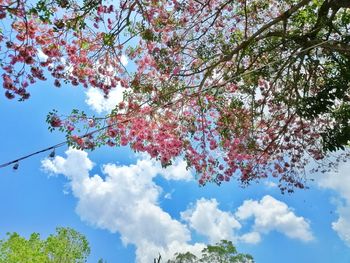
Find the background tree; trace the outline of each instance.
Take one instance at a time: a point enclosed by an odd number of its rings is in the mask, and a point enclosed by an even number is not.
[[[102,118],[93,118],[75,109],[70,116],[61,116],[56,112],[51,112],[47,120],[51,128],[66,132],[68,143],[82,149],[93,149],[101,145],[120,146],[130,145],[133,150],[147,153],[161,162],[163,166],[171,165],[173,158],[182,157],[197,174],[200,184],[228,181],[233,177],[245,184],[271,176],[279,178],[281,190],[293,191],[294,187],[305,188],[305,168],[311,159],[319,163],[319,170],[324,172],[342,159],[349,158],[348,152],[329,159],[331,152],[347,147],[349,139],[349,80],[350,2],[346,0],[237,0],[167,1],[125,0],[112,5],[108,1],[41,0],[33,4],[28,1],[0,0],[0,16],[11,28],[2,30],[0,38],[2,55],[3,83],[8,98],[18,97],[22,101],[29,97],[28,86],[38,80],[45,80],[49,73],[58,88],[62,82],[101,89],[107,95],[111,89],[125,89],[124,98],[111,113]],[[133,70],[128,70],[121,62],[124,54],[131,62]]]
[[[41,263],[45,262],[52,263],[81,263],[85,262],[90,253],[90,250],[88,242],[84,236],[71,228],[56,228],[56,235],[51,235],[45,240],[41,240],[39,233],[32,233],[28,240],[18,235],[17,233],[8,233],[8,238],[0,241],[0,263],[13,263],[26,262]]]
[[[211,263],[253,263],[254,261],[252,255],[246,254],[238,253],[236,249],[233,245],[231,241],[222,240],[222,241],[214,245],[207,245],[202,251],[201,257],[199,258],[189,252],[183,253],[179,253],[175,254],[175,258],[171,260],[168,260],[168,263],[197,263],[201,262],[206,263],[204,262]]]

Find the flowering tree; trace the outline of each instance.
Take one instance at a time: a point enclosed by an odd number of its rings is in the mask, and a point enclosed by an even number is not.
[[[350,0],[185,0],[181,1],[123,0],[116,3],[105,0],[41,0],[34,4],[23,0],[0,0],[0,18],[4,26],[0,35],[2,78],[6,96],[10,99],[17,97],[21,100],[29,99],[28,86],[51,75],[57,88],[62,82],[101,89],[107,96],[112,89],[125,88],[123,101],[117,104],[114,110],[104,118],[91,118],[76,110],[66,118],[52,111],[47,120],[52,129],[58,128],[66,133],[70,144],[83,149],[92,149],[100,145],[121,146],[129,145],[135,151],[146,152],[167,167],[175,157],[183,157],[196,172],[201,186],[210,181],[219,183],[236,177],[244,184],[270,176],[279,178],[281,191],[305,187],[304,168],[312,158],[320,163],[320,170],[327,171],[322,166],[325,162],[329,152],[346,147],[350,138],[349,71],[350,59]],[[127,56],[132,65],[129,71],[121,61],[122,56]],[[78,132],[81,125],[87,128],[83,135]],[[346,153],[336,158],[347,157]]]

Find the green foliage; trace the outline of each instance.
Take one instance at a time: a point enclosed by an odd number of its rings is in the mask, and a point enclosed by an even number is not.
[[[335,151],[339,149],[345,150],[344,146],[347,145],[350,140],[350,127],[349,123],[350,119],[350,104],[342,104],[339,108],[332,113],[332,114],[337,122],[333,128],[327,130],[323,135],[323,142],[324,148],[331,151]]]
[[[111,33],[106,33],[104,34],[103,35],[103,41],[104,45],[112,47],[114,44],[114,40],[115,36]]]
[[[202,251],[201,257],[199,258],[189,252],[183,253],[176,253],[174,259],[168,261],[168,263],[201,263],[199,262],[208,263],[253,263],[254,261],[252,255],[246,254],[238,253],[235,247],[231,241],[224,240],[214,245],[209,245],[205,248]]]
[[[7,263],[30,262],[48,262],[46,257],[43,252],[44,248],[44,242],[40,240],[39,234],[33,233],[28,240],[20,236],[16,233],[8,234],[8,240],[0,240],[0,263]]]
[[[30,235],[29,240],[22,237],[16,233],[7,233],[7,239],[0,240],[0,263],[69,263],[80,263],[85,262],[90,252],[88,241],[83,235],[70,228],[56,228],[56,235],[51,235],[45,240],[41,240],[39,233],[34,233]]]
[[[154,34],[150,29],[146,29],[140,33],[141,36],[144,40],[149,41],[153,41],[155,38]]]
[[[79,263],[86,262],[86,259],[90,253],[89,245],[87,239],[83,235],[72,229],[68,228],[56,228],[56,235],[50,235],[47,239],[45,243],[45,251],[49,258],[49,262],[59,263],[62,262],[72,262]]]
[[[50,22],[51,19],[54,13],[54,9],[49,4],[47,0],[39,0],[34,7],[32,7],[29,11],[29,13],[36,15],[37,15],[40,20],[44,22]]]
[[[189,252],[185,252],[187,253],[176,253],[175,255],[175,259],[173,260],[169,260],[168,263],[178,263],[176,262],[183,263],[192,263],[196,262],[197,258],[196,256]]]
[[[313,119],[320,115],[325,115],[329,116],[335,120],[335,124],[322,134],[323,144],[324,151],[335,151],[339,149],[344,149],[350,139],[350,128],[349,124],[350,120],[350,98],[346,95],[350,90],[350,74],[349,70],[350,64],[350,59],[347,57],[334,58],[338,63],[328,65],[328,69],[330,77],[323,80],[324,84],[320,85],[320,89],[316,95],[311,94],[302,98],[297,106],[297,110],[298,114],[307,119]]]

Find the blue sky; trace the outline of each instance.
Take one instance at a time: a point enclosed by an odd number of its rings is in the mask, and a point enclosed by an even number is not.
[[[243,189],[233,182],[221,186],[211,185],[199,187],[192,174],[184,169],[184,165],[180,159],[172,169],[162,170],[157,163],[142,155],[136,155],[127,148],[120,149],[105,147],[86,153],[62,147],[56,150],[57,157],[51,160],[46,158],[49,153],[40,154],[19,163],[19,170],[14,171],[9,167],[0,170],[0,237],[4,238],[7,232],[17,232],[25,236],[38,231],[44,238],[58,226],[71,227],[87,236],[91,246],[91,255],[88,262],[97,262],[100,257],[110,262],[152,262],[159,252],[165,257],[179,250],[199,251],[207,242],[215,242],[222,238],[230,239],[235,243],[239,251],[252,254],[258,263],[285,262],[350,262],[350,164],[346,163],[341,166],[338,173],[311,176],[315,179],[308,190],[298,190],[293,194],[282,195],[271,181],[262,182]],[[46,114],[54,108],[63,113],[68,113],[74,108],[84,109],[92,114],[101,113],[120,98],[120,91],[115,92],[110,101],[105,101],[94,91],[70,87],[54,88],[51,81],[38,83],[31,88],[32,97],[26,102],[9,101],[4,96],[0,96],[0,160],[1,164],[40,149],[64,141],[64,134],[50,133],[45,122]]]

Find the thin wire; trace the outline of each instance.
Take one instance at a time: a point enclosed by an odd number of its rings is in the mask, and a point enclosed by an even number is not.
[[[26,159],[30,157],[38,154],[44,152],[54,149],[64,146],[67,142],[67,141],[54,145],[49,147],[32,153],[28,155],[21,157],[17,159],[0,165],[0,168],[3,168],[13,164],[17,163],[22,160]]]
[[[27,155],[11,161],[0,165],[0,168],[3,168],[13,164],[18,163],[18,162],[31,157],[38,154],[49,151],[49,150],[53,150],[57,148],[61,147],[65,145],[70,141],[67,140],[63,142],[62,142],[44,149],[42,149]],[[80,137],[83,138],[84,138],[94,134],[95,133],[113,126],[114,125],[109,125],[93,131],[82,136]]]
[[[18,162],[31,157],[38,154],[51,150],[61,147],[67,144],[68,140],[65,141],[57,144],[41,150],[32,153],[14,160],[0,165],[0,168],[3,168],[13,164],[18,163]],[[267,64],[257,69],[245,72],[239,75],[235,76],[234,75],[234,79],[253,73],[265,67],[270,66],[270,65],[278,62],[279,61],[275,61]],[[302,50],[296,52],[294,55],[297,55],[303,52],[307,51],[331,41],[332,40],[327,40],[322,42],[321,42],[309,47]],[[95,130],[80,137],[84,138],[100,131],[108,128],[113,126],[114,125],[109,125],[96,130]],[[280,62],[284,61],[283,60],[282,58],[279,62]]]

